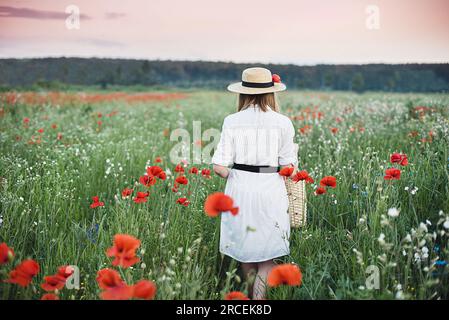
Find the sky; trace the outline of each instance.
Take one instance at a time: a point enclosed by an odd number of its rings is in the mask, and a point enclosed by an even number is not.
[[[443,0],[227,0],[69,0],[0,0],[0,58],[13,57],[17,58],[59,56],[96,57],[174,60],[196,60],[273,63],[291,63],[305,65],[324,63],[420,63],[449,62],[449,0]],[[73,11],[66,13],[66,8],[72,4],[79,9],[79,29],[75,28]]]

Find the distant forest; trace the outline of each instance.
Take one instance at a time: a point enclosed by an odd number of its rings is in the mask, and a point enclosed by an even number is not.
[[[308,66],[269,64],[242,64],[222,62],[187,61],[157,61],[122,59],[78,58],[37,58],[35,59],[0,59],[0,88],[7,90],[13,88],[36,88],[57,89],[69,85],[84,85],[89,86],[96,85],[106,89],[111,85],[131,86],[138,85],[166,88],[170,87],[187,88],[205,88],[224,89],[228,83],[239,80],[243,69],[250,66],[264,66],[281,76],[283,82],[291,89],[338,90],[350,90],[358,92],[369,91],[422,92],[449,92],[449,64],[393,64],[341,65],[322,65]]]

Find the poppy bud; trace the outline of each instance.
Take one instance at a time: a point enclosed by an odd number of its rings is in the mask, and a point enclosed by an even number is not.
[[[14,260],[14,255],[12,251],[13,250],[9,250],[7,254],[8,260],[10,262]]]

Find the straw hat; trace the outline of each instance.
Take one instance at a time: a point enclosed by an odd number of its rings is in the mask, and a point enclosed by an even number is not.
[[[252,67],[244,70],[242,74],[242,82],[234,83],[229,85],[227,89],[232,92],[246,94],[261,94],[282,91],[286,89],[286,86],[280,81],[280,77],[275,74],[272,75],[269,69],[258,67]]]

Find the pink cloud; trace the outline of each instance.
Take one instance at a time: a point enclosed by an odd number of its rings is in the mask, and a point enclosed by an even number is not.
[[[67,14],[63,11],[52,11],[42,10],[27,8],[19,8],[7,6],[0,6],[0,18],[16,18],[39,19],[43,20],[52,19],[67,19]],[[84,14],[80,14],[80,18],[85,19],[90,19],[90,17]]]

